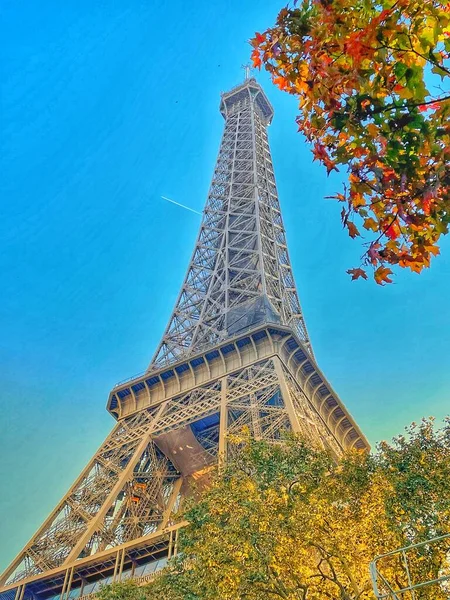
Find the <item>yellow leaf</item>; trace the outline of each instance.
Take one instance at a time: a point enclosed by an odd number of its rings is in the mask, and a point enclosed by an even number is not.
[[[370,123],[366,128],[368,132],[372,137],[376,137],[378,135],[379,131],[379,129],[375,124],[371,123]]]
[[[377,232],[379,229],[377,222],[372,218],[370,217],[364,220],[363,227],[374,232]]]

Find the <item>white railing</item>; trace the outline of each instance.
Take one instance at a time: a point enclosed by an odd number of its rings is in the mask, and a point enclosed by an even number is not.
[[[155,572],[136,578],[133,579],[139,586],[144,585],[151,581],[155,576],[158,571],[155,571]]]
[[[434,586],[442,590],[442,598],[450,598],[450,533],[423,542],[404,547],[376,557],[370,564],[370,571],[374,593],[378,600],[416,600],[420,597],[415,592],[421,589]],[[418,552],[437,549],[437,545],[442,545],[444,560],[448,563],[440,569],[437,577],[427,578],[421,581],[417,581],[415,576],[412,556]],[[391,569],[393,560],[396,565],[401,565],[402,574],[406,585],[390,581],[386,571],[386,564],[391,562]]]

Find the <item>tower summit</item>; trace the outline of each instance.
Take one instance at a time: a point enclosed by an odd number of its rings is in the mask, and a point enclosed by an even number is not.
[[[337,455],[347,448],[368,449],[367,441],[319,369],[313,355],[290,264],[266,130],[273,117],[273,109],[259,84],[251,77],[221,97],[220,111],[225,120],[225,127],[196,245],[170,321],[146,373],[114,386],[106,406],[118,423],[62,500],[0,578],[0,600],[86,599],[106,583],[131,577],[145,583],[176,552],[179,527],[183,526],[172,517],[193,482],[201,480],[210,468],[230,455],[226,437],[247,428],[254,437],[276,442],[289,430],[303,435],[311,444],[324,446]]]
[[[243,83],[221,97],[220,111],[225,120],[225,127],[198,238],[182,289],[162,340],[150,365],[151,369],[166,365],[179,358],[201,350],[257,324],[273,322],[292,327],[310,353],[311,348],[294,282],[278,200],[272,161],[267,136],[267,128],[273,117],[273,109],[261,87],[253,78],[247,78]]]

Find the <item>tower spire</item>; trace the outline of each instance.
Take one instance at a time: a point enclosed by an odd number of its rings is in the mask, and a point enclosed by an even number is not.
[[[245,65],[246,81],[221,97],[220,110],[225,120],[225,127],[197,241],[182,288],[165,333],[148,369],[155,369],[207,348],[221,340],[264,322],[280,323],[292,327],[297,333],[308,351],[312,353],[310,342],[299,301],[289,257],[266,129],[273,117],[273,109],[261,87],[254,79],[248,79],[249,67]]]
[[[244,75],[245,75],[244,79],[245,81],[249,79],[250,78],[251,68],[252,68],[250,63],[245,63],[247,64],[243,64],[241,67],[244,71]]]

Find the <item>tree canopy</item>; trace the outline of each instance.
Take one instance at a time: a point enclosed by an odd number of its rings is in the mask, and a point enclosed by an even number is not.
[[[100,600],[204,600],[220,598],[226,600],[250,599],[321,600],[325,598],[340,600],[366,600],[374,598],[369,577],[369,562],[376,556],[450,531],[450,423],[436,431],[430,419],[410,428],[390,444],[383,442],[374,454],[350,452],[338,460],[322,450],[312,448],[297,438],[291,438],[281,445],[247,439],[239,456],[215,480],[199,501],[190,500],[183,515],[190,524],[182,531],[180,553],[151,585],[139,589],[128,583],[127,593],[138,594],[123,598],[122,584],[103,589]],[[439,545],[433,550],[428,548],[412,557],[410,565],[412,576],[418,581],[435,578],[448,564],[449,541],[446,545]],[[384,564],[384,574],[397,586],[407,583],[404,567],[397,560]],[[444,599],[448,594],[438,586],[419,598]]]
[[[271,73],[274,85],[299,98],[298,128],[312,145],[314,158],[325,166],[328,173],[342,166],[348,171],[348,180],[343,191],[332,196],[344,205],[340,217],[351,238],[363,237],[364,252],[359,266],[348,271],[352,279],[367,278],[367,267],[373,267],[375,281],[380,284],[391,283],[392,266],[406,267],[417,273],[430,265],[431,258],[439,253],[438,242],[441,235],[447,233],[450,219],[450,90],[448,84],[450,72],[450,5],[446,0],[304,0],[295,7],[281,9],[275,25],[251,39],[253,66],[263,66]]]

